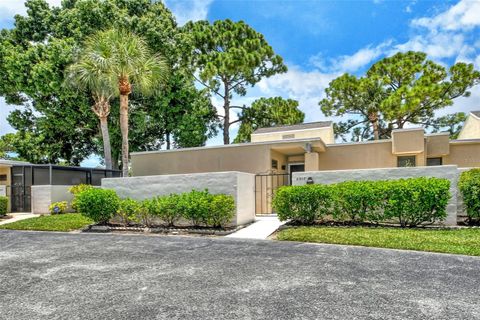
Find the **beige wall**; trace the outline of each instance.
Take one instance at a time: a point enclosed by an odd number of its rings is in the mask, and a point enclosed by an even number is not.
[[[394,130],[392,133],[392,154],[415,154],[420,153],[424,151],[424,129],[406,129],[404,130]]]
[[[7,181],[0,181],[0,185],[10,186],[11,184],[11,168],[6,166],[0,166],[0,175],[7,175]],[[8,186],[6,189],[6,196],[9,197],[8,207],[7,209],[9,213],[11,210],[11,199],[10,201],[11,190]]]
[[[438,134],[430,135],[426,136],[426,149],[427,157],[440,157],[449,154],[450,151],[449,134],[447,133],[443,134]]]
[[[333,126],[314,129],[294,130],[277,132],[265,133],[251,134],[251,142],[258,142],[279,141],[289,139],[302,139],[317,138],[321,138],[323,142],[329,144],[334,143],[334,137]],[[288,138],[284,138],[284,136],[288,136]]]
[[[467,119],[464,126],[461,131],[458,137],[458,139],[480,139],[480,118],[472,114],[470,114]]]
[[[198,148],[157,152],[131,154],[132,170],[134,176],[139,176],[169,174],[195,173],[210,172],[236,171],[252,173],[258,173],[269,172],[271,165],[269,145],[260,144],[262,145],[234,145],[216,148],[212,147]]]
[[[277,160],[278,164],[278,168],[276,170],[272,168],[271,167],[272,172],[279,173],[286,173],[288,169],[287,167],[288,161],[288,157],[274,150],[271,150],[271,160]],[[285,170],[282,169],[283,165],[285,168]]]
[[[480,167],[480,139],[475,142],[469,143],[454,142],[450,143],[450,151],[449,155],[443,157],[444,163],[445,165],[450,164],[454,164],[460,167]]]

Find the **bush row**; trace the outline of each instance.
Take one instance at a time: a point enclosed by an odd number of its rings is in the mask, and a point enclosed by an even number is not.
[[[449,189],[450,183],[447,179],[429,178],[414,178],[408,179],[381,181],[351,181],[329,185],[311,185],[282,187],[277,191],[273,201],[273,206],[282,221],[290,219],[303,224],[311,224],[317,221],[329,219],[340,222],[351,222],[355,223],[368,222],[372,223],[393,222],[398,223],[403,227],[410,227],[442,221],[447,217],[446,209],[450,196]]]
[[[190,221],[193,226],[225,227],[231,221],[235,213],[235,204],[232,196],[221,194],[210,194],[208,190],[200,191],[195,190],[180,194],[173,194],[166,196],[161,196],[145,200],[141,202],[131,199],[120,199],[114,190],[91,188],[88,188],[76,194],[75,201],[77,210],[86,216],[99,223],[106,223],[116,215],[120,217],[124,225],[128,225],[134,223],[140,223],[148,227],[152,226],[154,218],[161,220],[168,226],[173,226],[182,218]]]
[[[458,186],[463,198],[464,203],[469,222],[471,224],[480,222],[480,169],[474,169],[467,171],[463,172],[460,176]]]
[[[0,216],[5,216],[7,214],[8,204],[8,197],[2,196],[0,196]]]

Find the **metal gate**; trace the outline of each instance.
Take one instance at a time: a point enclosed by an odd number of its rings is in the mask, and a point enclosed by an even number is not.
[[[11,201],[12,199],[11,207],[11,211],[14,212],[30,212],[31,210],[31,187],[29,186],[12,186],[11,189]]]
[[[267,214],[273,214],[272,201],[276,191],[279,187],[283,186],[290,185],[290,176],[287,172],[286,174],[257,174],[255,177],[255,197],[256,215]]]

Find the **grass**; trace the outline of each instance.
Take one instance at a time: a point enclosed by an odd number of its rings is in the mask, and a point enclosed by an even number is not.
[[[429,229],[410,229],[354,227],[296,227],[282,230],[277,235],[277,240],[336,244],[357,245],[361,246],[426,251],[434,252],[480,256],[480,229],[476,228],[455,229],[449,230],[443,229],[439,230]]]
[[[70,213],[72,214],[67,214],[44,216],[26,219],[2,225],[0,225],[0,229],[19,230],[51,231],[71,231],[80,229],[94,222],[92,220],[87,218],[80,214],[76,213]]]

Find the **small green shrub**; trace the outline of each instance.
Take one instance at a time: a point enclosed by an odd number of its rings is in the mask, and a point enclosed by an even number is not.
[[[2,196],[0,196],[0,216],[3,216],[7,214],[8,206],[8,201],[9,201],[8,197]]]
[[[71,205],[72,209],[76,211],[77,212],[79,211],[77,207],[77,197],[81,192],[95,188],[91,185],[83,184],[78,184],[80,185],[76,185],[69,188],[69,192],[73,195],[73,200],[72,198]]]
[[[208,220],[207,224],[216,228],[225,227],[233,218],[235,214],[235,202],[233,197],[229,195],[217,194],[212,197],[210,204],[210,211],[208,216]]]
[[[136,221],[138,214],[142,209],[142,204],[134,199],[126,198],[127,199],[120,200],[119,207],[117,213],[117,215],[121,218],[124,225],[125,226],[127,226],[132,222]]]
[[[272,204],[280,220],[283,221],[290,219],[303,224],[311,224],[317,220],[321,220],[327,215],[331,213],[332,207],[332,190],[330,186],[324,185],[307,185],[303,186],[287,186],[279,188],[277,191]]]
[[[480,169],[473,169],[463,172],[460,176],[458,186],[463,198],[464,203],[469,222],[469,223],[473,223],[480,222]]]
[[[212,199],[212,195],[206,190],[202,191],[192,190],[191,192],[183,193],[179,195],[178,200],[178,208],[181,215],[184,218],[191,221],[194,226],[199,226],[203,223],[204,224],[208,224],[209,217],[210,211],[210,203]]]
[[[49,206],[49,210],[50,214],[54,215],[55,214],[62,214],[66,213],[68,205],[67,201],[60,201],[62,202],[57,202],[53,203]]]
[[[118,211],[120,204],[120,199],[114,190],[94,188],[82,191],[78,194],[76,202],[78,210],[85,216],[98,223],[107,223]]]
[[[402,227],[414,227],[423,224],[430,224],[435,222],[444,220],[447,216],[446,208],[451,195],[449,191],[450,183],[447,179],[430,178],[420,177],[422,178],[405,179],[383,182],[387,184],[385,189],[387,201],[384,210],[385,219],[396,219]]]
[[[151,210],[153,199],[147,199],[143,201],[142,200],[140,209],[137,213],[135,217],[137,221],[141,223],[147,227],[151,227],[152,225],[152,217],[153,217],[150,210]]]
[[[172,194],[167,196],[159,197],[154,198],[146,202],[146,207],[149,214],[153,216],[157,217],[163,221],[169,226],[173,226],[177,220],[181,217],[179,206],[181,196],[177,194]]]
[[[343,221],[348,220],[355,222],[362,222],[368,220],[374,222],[382,219],[382,215],[378,213],[382,205],[384,199],[382,187],[382,181],[348,181],[331,186],[335,206],[334,215],[334,219]]]

